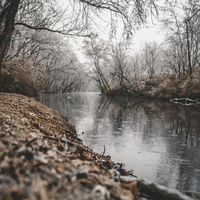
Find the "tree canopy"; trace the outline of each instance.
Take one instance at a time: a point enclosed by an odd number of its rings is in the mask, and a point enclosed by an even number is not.
[[[157,0],[142,0],[138,1],[130,0],[125,0],[121,1],[117,0],[71,0],[62,5],[62,1],[58,0],[48,0],[50,1],[42,0],[6,0],[0,2],[0,71],[1,69],[3,59],[9,47],[12,34],[16,26],[22,26],[39,31],[42,30],[60,33],[69,36],[84,36],[89,37],[92,33],[92,28],[96,25],[98,25],[99,20],[104,21],[110,25],[111,35],[113,36],[116,32],[118,20],[123,24],[123,32],[127,39],[131,38],[134,29],[146,22],[147,17],[149,14],[156,15],[158,11],[158,5],[156,4]],[[110,19],[106,22],[105,16]]]

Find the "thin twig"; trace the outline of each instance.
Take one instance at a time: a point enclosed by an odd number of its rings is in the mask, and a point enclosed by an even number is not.
[[[104,146],[104,150],[102,156],[104,156],[105,152],[105,145],[102,146]]]
[[[79,144],[66,139],[60,138],[60,141],[63,143],[67,143],[68,145],[75,146],[79,145]],[[55,137],[55,138],[48,136],[40,134],[37,134],[37,135],[42,137],[45,138],[49,139],[50,140],[57,141],[58,142],[59,141],[59,137]]]

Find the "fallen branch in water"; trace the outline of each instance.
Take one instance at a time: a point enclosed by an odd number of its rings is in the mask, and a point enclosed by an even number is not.
[[[136,181],[137,182],[137,186],[139,190],[141,198],[142,197],[144,197],[148,199],[159,200],[193,200],[190,197],[176,190],[172,189],[153,183],[146,181],[148,180],[140,179],[135,177],[125,176],[121,176],[120,175],[119,180],[121,183],[126,183],[128,184]]]
[[[145,197],[146,195],[151,198],[155,200],[188,200],[192,200],[191,198],[187,196],[176,190],[170,189],[163,186],[152,183],[150,183],[147,181],[142,179],[138,179],[137,182],[137,186],[139,189],[142,196],[144,193]]]
[[[199,99],[191,100],[193,99],[185,98],[172,98],[174,99],[170,99],[170,102],[177,104],[186,105],[184,106],[196,105],[194,106],[199,105],[200,105],[200,103]]]

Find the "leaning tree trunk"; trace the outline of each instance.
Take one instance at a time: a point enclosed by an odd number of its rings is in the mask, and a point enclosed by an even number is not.
[[[20,0],[6,0],[4,4],[5,5],[1,5],[0,10],[0,73],[1,71],[3,59],[10,44],[11,37],[14,30],[15,17],[18,10],[18,5],[19,7]]]

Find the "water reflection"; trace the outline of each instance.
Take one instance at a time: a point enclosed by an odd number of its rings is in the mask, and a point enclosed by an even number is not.
[[[194,107],[185,107],[181,105],[176,105],[166,101],[138,99],[129,100],[123,97],[113,98],[105,97],[98,94],[90,93],[74,93],[70,94],[43,94],[41,97],[43,103],[49,107],[57,110],[67,117],[72,124],[76,126],[79,136],[85,144],[97,152],[102,153],[104,144],[106,148],[106,154],[110,155],[115,162],[121,162],[125,163],[126,169],[133,169],[135,175],[166,186],[170,188],[200,192],[200,111]]]

